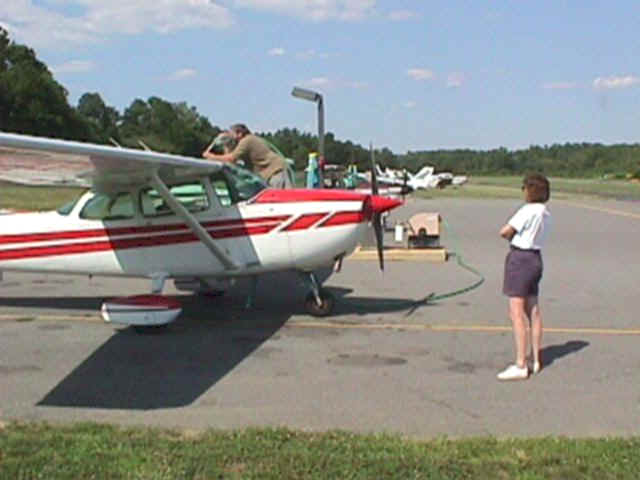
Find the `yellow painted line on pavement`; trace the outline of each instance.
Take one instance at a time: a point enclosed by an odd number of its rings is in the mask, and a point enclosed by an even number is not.
[[[554,200],[554,203],[560,203],[576,207],[592,210],[613,215],[620,216],[637,219],[640,219],[640,214],[630,212],[591,205],[571,201],[563,200]]]
[[[43,321],[96,321],[103,322],[103,321],[99,313],[93,314],[85,314],[51,315],[33,314],[25,313],[23,314],[4,314],[0,315],[0,321],[7,321],[5,322],[13,321],[20,322]]]
[[[302,328],[352,329],[369,330],[404,330],[421,331],[454,332],[458,331],[465,332],[511,332],[511,326],[480,325],[412,324],[378,323],[374,324],[358,323],[338,323],[315,321],[310,322],[304,321],[294,321],[286,324],[287,327]],[[543,329],[545,333],[565,333],[580,334],[603,335],[640,335],[640,329],[573,327],[552,327]]]
[[[447,262],[447,251],[443,248],[412,249],[404,248],[385,248],[384,253],[385,260],[396,261],[415,261],[438,262]],[[377,261],[379,256],[376,248],[365,248],[359,247],[347,258],[353,260],[362,260]]]
[[[441,324],[371,323],[337,323],[325,321],[298,321],[294,320],[286,323],[284,327],[297,328],[351,329],[356,330],[401,330],[447,332],[476,332],[493,333],[512,332],[512,327],[505,325],[463,325]],[[559,333],[630,336],[640,336],[640,329],[610,328],[575,327],[544,327],[544,333]],[[0,315],[0,321],[30,322],[35,321],[75,321],[104,322],[99,315],[26,315]]]

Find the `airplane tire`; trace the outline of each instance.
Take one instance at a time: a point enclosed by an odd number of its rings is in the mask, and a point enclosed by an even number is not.
[[[315,296],[311,291],[305,299],[305,307],[307,312],[311,315],[317,317],[324,317],[329,315],[333,310],[335,302],[334,296],[326,290],[322,289],[320,291],[321,305],[317,304]]]

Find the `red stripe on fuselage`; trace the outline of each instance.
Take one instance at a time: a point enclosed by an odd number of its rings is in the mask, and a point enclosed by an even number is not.
[[[100,237],[112,237],[128,235],[171,232],[188,229],[188,225],[181,223],[176,224],[168,224],[137,227],[121,227],[67,231],[43,232],[0,235],[0,245],[10,244],[44,242],[47,241],[84,239]],[[243,219],[234,219],[205,222],[201,225],[207,229],[220,227],[254,225],[259,223],[272,222],[281,222],[287,220],[290,216],[271,216],[266,217]]]
[[[165,235],[138,236],[130,238],[114,238],[93,242],[80,242],[57,245],[49,245],[0,250],[0,261],[46,257],[100,252],[174,245],[199,241],[195,234],[189,232],[169,234]],[[253,219],[231,220],[204,223],[210,236],[215,239],[242,237],[267,234],[279,226],[288,216],[276,216]],[[143,233],[168,232],[186,228],[186,225],[176,224],[172,225],[145,227],[125,227],[114,229],[80,231],[72,232],[52,232],[49,240],[76,239],[92,238],[95,234],[81,235],[86,232],[102,232],[104,236],[111,236],[111,232],[118,231],[120,235],[134,233]],[[323,222],[322,226],[332,226],[361,223],[364,219],[362,212],[342,212],[334,215],[327,221]],[[15,237],[18,243],[35,242],[34,238],[42,238],[43,232],[34,234],[6,235],[1,237],[4,244],[8,244],[8,237]],[[328,214],[312,214],[304,221],[307,229]],[[60,234],[70,234],[65,237],[56,236]],[[313,221],[313,216],[318,217]]]
[[[337,213],[319,225],[319,228],[321,228],[333,226],[337,226],[356,223],[361,223],[365,221],[365,217],[364,213],[360,211],[361,212],[341,212]]]
[[[353,201],[364,201],[368,195],[352,191],[333,189],[288,189],[284,190],[274,189],[264,189],[250,202],[255,203],[287,203],[310,202],[330,202]]]
[[[289,225],[282,230],[284,231],[294,231],[307,229],[318,222],[328,214],[325,213],[316,213],[312,214],[307,214],[303,215],[297,219]]]
[[[123,250],[135,248],[143,248],[175,245],[199,241],[195,234],[190,232],[170,235],[143,237],[138,237],[123,239],[112,239],[104,241],[76,243],[47,246],[30,247],[0,251],[0,261],[66,255],[102,252],[113,250]],[[278,224],[269,226],[244,227],[213,232],[209,232],[212,238],[227,238],[239,236],[245,236],[260,235],[268,233],[275,228]]]

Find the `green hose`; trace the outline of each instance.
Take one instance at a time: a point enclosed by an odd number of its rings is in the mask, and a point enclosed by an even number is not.
[[[440,294],[432,293],[419,300],[382,300],[376,301],[376,305],[388,305],[396,309],[408,308],[405,318],[412,315],[419,307],[442,300],[467,293],[479,287],[485,280],[484,276],[476,269],[465,262],[462,257],[459,251],[455,248],[450,254],[455,255],[457,263],[460,267],[470,272],[478,278],[473,284],[456,290]],[[451,240],[452,244],[456,247],[455,234],[445,220],[442,220]],[[367,304],[355,302],[345,299],[346,303],[360,308],[364,310],[369,306]]]
[[[443,219],[444,226],[451,238],[455,248],[453,252],[460,267],[470,272],[479,278],[476,282],[464,288],[437,295],[432,294],[429,298],[429,301],[435,301],[456,296],[473,290],[478,287],[484,282],[485,278],[478,270],[464,262],[464,261],[456,245],[455,239],[455,235],[447,222]]]

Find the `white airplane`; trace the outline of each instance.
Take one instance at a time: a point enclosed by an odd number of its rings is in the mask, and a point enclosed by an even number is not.
[[[392,169],[389,167],[387,167],[383,170],[377,163],[375,167],[378,181],[387,184],[392,185],[396,185],[400,186],[405,184],[404,176],[402,171]]]
[[[320,285],[313,273],[315,269],[333,265],[338,271],[344,258],[353,251],[372,223],[376,232],[380,264],[383,269],[381,214],[400,205],[401,201],[377,195],[377,188],[368,194],[341,190],[271,189],[257,176],[229,164],[154,152],[5,133],[0,133],[0,147],[26,151],[53,152],[71,157],[56,155],[56,168],[45,172],[49,178],[57,172],[65,184],[88,183],[92,186],[76,200],[52,212],[7,214],[0,217],[0,280],[2,271],[14,271],[140,277],[149,278],[151,294],[118,298],[101,305],[104,320],[144,329],[170,323],[181,313],[180,303],[161,294],[166,281],[171,278],[179,290],[204,291],[217,287],[222,282],[248,276],[255,280],[247,304],[252,304],[257,276],[263,273],[286,270],[298,271],[308,282],[310,292],[305,301],[306,311],[315,316],[329,315],[334,303],[332,295]],[[4,161],[0,155],[0,172],[3,179],[26,180],[25,165]],[[44,162],[35,161],[31,170],[46,171]],[[66,163],[73,163],[75,172],[63,172]]]

